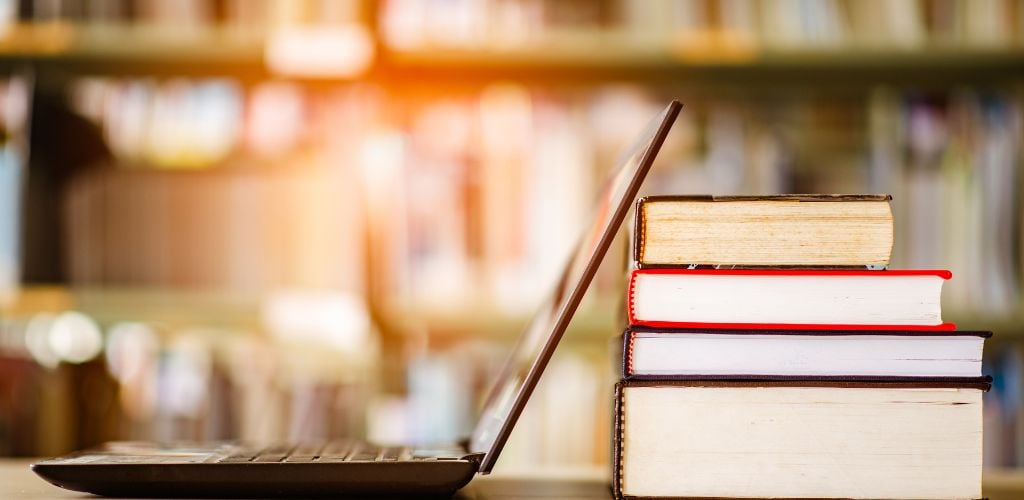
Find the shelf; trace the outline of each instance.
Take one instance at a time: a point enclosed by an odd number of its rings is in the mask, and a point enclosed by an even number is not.
[[[575,43],[484,48],[453,48],[389,49],[382,53],[387,63],[396,66],[447,67],[451,68],[526,67],[557,69],[584,69],[589,67],[635,69],[739,68],[758,69],[799,69],[811,66],[824,69],[839,69],[938,70],[953,66],[961,68],[997,68],[1020,74],[1024,72],[1019,66],[1024,60],[1024,47],[999,49],[976,48],[879,49],[861,48],[839,49],[752,49],[744,51],[705,51],[697,50],[675,51],[665,46],[643,43],[607,43],[602,36],[591,43]]]
[[[76,288],[71,291],[76,309],[88,314],[98,321],[107,324],[120,321],[139,321],[175,327],[198,326],[253,331],[259,329],[261,300],[257,294],[200,290],[177,290],[118,288]]]
[[[383,304],[375,313],[375,318],[385,331],[402,335],[428,335],[434,338],[493,338],[511,340],[518,338],[533,314],[533,310],[512,312],[499,309],[493,303],[486,301],[467,301],[458,303],[457,307],[442,309],[420,305]],[[581,305],[572,320],[564,338],[569,341],[584,340],[604,340],[621,332],[620,298],[608,297],[588,297]]]
[[[634,37],[605,33],[562,37],[517,46],[494,44],[470,47],[386,48],[381,51],[378,65],[381,73],[399,81],[410,76],[454,80],[502,78],[576,80],[622,79],[685,84],[713,81],[724,81],[747,86],[777,81],[795,84],[898,82],[934,82],[939,77],[942,84],[1004,80],[1008,77],[1024,77],[1024,47],[1001,48],[933,46],[917,48],[880,48],[864,47],[805,49],[783,49],[737,44],[724,49],[719,47],[683,46],[641,40]]]
[[[983,473],[983,496],[994,500],[1020,498],[1024,490],[1024,469],[1016,468],[1000,468],[998,469],[986,469]]]
[[[993,341],[998,342],[1002,340],[1013,340],[1024,338],[1024,310],[1019,310],[1009,314],[985,314],[974,312],[965,313],[953,312],[944,315],[948,320],[956,324],[958,329],[969,330],[985,330],[994,332]]]
[[[108,325],[116,322],[137,321],[163,325],[171,328],[197,326],[252,331],[258,329],[260,318],[260,296],[253,294],[215,291],[136,288],[71,288],[48,286],[44,287],[25,287],[15,298],[13,303],[0,309],[0,314],[23,318],[42,313],[57,313],[67,310],[76,310],[87,314],[102,324]]]
[[[255,32],[222,28],[189,27],[160,25],[75,25],[64,23],[35,23],[10,26],[4,38],[0,38],[0,65],[7,69],[17,69],[27,64],[53,67],[83,74],[128,74],[161,75],[222,74],[227,75],[265,72],[263,65],[264,35]]]
[[[75,300],[71,293],[66,288],[58,286],[37,286],[20,290],[9,302],[0,302],[0,318],[7,317],[26,317],[41,313],[57,313],[73,307]]]
[[[998,48],[935,46],[915,48],[883,48],[861,47],[813,49],[775,49],[751,43],[680,44],[671,40],[657,40],[614,31],[572,30],[536,39],[502,43],[482,42],[469,47],[428,46],[406,49],[379,45],[377,58],[364,78],[402,85],[423,85],[424,79],[448,82],[467,82],[498,79],[575,81],[637,80],[682,84],[721,81],[748,86],[775,82],[821,84],[829,82],[858,85],[882,82],[974,83],[1024,77],[1024,46]],[[180,75],[232,76],[243,79],[272,77],[264,64],[265,32],[218,27],[186,27],[159,25],[76,25],[63,22],[12,25],[0,40],[0,68],[10,71],[29,65],[66,71],[72,74],[173,76]]]
[[[28,287],[20,293],[14,303],[0,310],[2,314],[25,318],[42,312],[55,313],[70,309],[82,311],[104,325],[126,321],[138,321],[178,328],[197,326],[243,331],[259,331],[261,327],[261,297],[260,293],[177,289],[119,288],[92,288]],[[383,304],[375,308],[375,318],[385,333],[400,336],[411,336],[422,333],[432,337],[458,339],[477,337],[513,340],[520,334],[533,313],[533,309],[515,312],[503,311],[492,303],[458,303],[458,307],[442,309],[436,307]],[[620,332],[619,299],[611,297],[587,297],[577,312],[566,334],[566,339],[606,339]]]

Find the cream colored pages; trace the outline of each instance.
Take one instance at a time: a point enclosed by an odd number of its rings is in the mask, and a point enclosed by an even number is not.
[[[923,389],[796,387],[623,387],[622,494],[642,496],[844,498],[923,498],[964,499],[981,497],[982,438],[982,391],[975,389]]]
[[[647,264],[800,265],[835,266],[888,265],[893,243],[893,216],[888,202],[848,202],[746,201],[741,202],[675,201],[662,201],[642,204],[643,216],[641,262]]]

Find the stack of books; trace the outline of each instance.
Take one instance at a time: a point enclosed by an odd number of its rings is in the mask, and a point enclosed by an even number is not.
[[[982,442],[982,395],[991,381],[981,373],[982,348],[989,332],[959,331],[941,319],[940,294],[949,271],[887,270],[893,239],[893,219],[888,196],[788,195],[761,197],[650,197],[638,202],[631,276],[627,294],[629,326],[623,337],[623,379],[616,385],[614,483],[616,497],[964,498],[981,498]]]

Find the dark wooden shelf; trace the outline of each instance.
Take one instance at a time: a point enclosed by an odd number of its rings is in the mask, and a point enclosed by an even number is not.
[[[461,48],[435,47],[404,49],[379,46],[375,62],[364,78],[397,84],[422,85],[424,81],[456,82],[501,79],[594,82],[625,80],[678,84],[726,83],[743,86],[841,83],[845,85],[911,82],[941,84],[1000,82],[1024,78],[1024,46],[994,48],[941,46],[913,48],[858,47],[815,49],[776,49],[749,44],[724,48],[712,46],[685,46],[611,32],[560,33],[540,40],[511,44],[492,43]],[[265,33],[227,28],[124,25],[29,24],[12,26],[0,42],[0,68],[9,71],[27,66],[56,69],[74,74],[175,76],[180,75],[232,76],[244,79],[273,77],[264,65]]]
[[[130,25],[77,26],[57,23],[40,25],[16,25],[0,41],[0,68],[9,71],[28,67],[63,70],[74,74],[97,75],[150,75],[154,76],[203,75],[266,75],[263,60],[264,38],[262,34],[236,30],[187,27]]]

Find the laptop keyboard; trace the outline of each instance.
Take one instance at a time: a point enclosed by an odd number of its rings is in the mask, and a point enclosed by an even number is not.
[[[403,447],[383,447],[356,440],[343,439],[325,442],[294,445],[279,445],[257,448],[236,447],[219,459],[215,463],[274,463],[278,462],[291,463],[312,462],[327,463],[350,462],[388,462],[412,460],[414,456],[411,449]]]
[[[213,464],[276,463],[381,463],[405,461],[439,461],[460,460],[475,456],[456,446],[446,446],[431,448],[410,448],[398,446],[380,446],[354,439],[338,439],[320,442],[264,446],[237,442],[199,443],[179,442],[175,443],[117,442],[107,443],[102,447],[48,460],[40,463],[67,465],[78,464]]]

